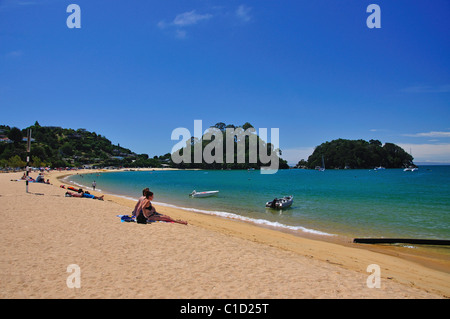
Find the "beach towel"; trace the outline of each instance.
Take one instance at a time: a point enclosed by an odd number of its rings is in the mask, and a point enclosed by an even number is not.
[[[136,221],[134,216],[128,215],[117,215],[117,217],[121,218],[121,222],[134,222]]]
[[[121,219],[121,222],[136,222],[136,220],[135,216],[129,215],[115,215]],[[167,222],[165,221],[147,221],[147,224],[158,222]]]

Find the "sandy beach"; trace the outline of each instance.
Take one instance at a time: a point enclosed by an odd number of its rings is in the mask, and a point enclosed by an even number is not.
[[[394,250],[378,251],[355,245],[346,245],[301,237],[245,223],[168,207],[157,207],[158,211],[174,218],[189,221],[187,226],[171,223],[156,223],[145,225],[121,222],[117,215],[130,213],[136,202],[106,194],[103,201],[84,198],[65,197],[65,190],[58,186],[63,183],[56,179],[69,172],[53,172],[45,175],[53,185],[30,183],[29,194],[25,192],[25,181],[11,181],[21,177],[22,173],[0,173],[0,209],[2,216],[0,223],[1,256],[0,261],[0,298],[180,298],[185,299],[208,298],[284,298],[450,298],[450,261],[443,260],[433,267],[398,254]],[[380,288],[369,288],[366,281],[371,274],[366,267],[374,264],[380,267]],[[80,288],[69,288],[66,281],[72,273],[67,271],[69,265],[78,265],[80,272]]]

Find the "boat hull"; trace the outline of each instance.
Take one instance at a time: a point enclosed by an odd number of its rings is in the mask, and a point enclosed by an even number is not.
[[[293,203],[293,196],[287,196],[280,199],[277,199],[275,203],[272,201],[267,202],[266,205],[267,208],[278,209],[282,209],[290,207]]]
[[[215,196],[220,192],[218,191],[211,191],[199,192],[193,191],[189,196],[196,198],[203,198],[208,197]]]

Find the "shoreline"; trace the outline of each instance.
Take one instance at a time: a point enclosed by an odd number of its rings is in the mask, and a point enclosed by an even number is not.
[[[443,262],[443,272],[399,255],[396,251],[383,253],[352,244],[333,243],[299,236],[243,222],[161,206],[157,210],[176,219],[188,220],[188,226],[168,223],[157,223],[145,226],[133,223],[121,223],[116,214],[129,214],[136,201],[106,194],[105,201],[65,197],[58,178],[77,172],[52,172],[47,175],[53,185],[30,183],[30,193],[25,193],[25,183],[9,181],[14,178],[20,178],[20,173],[0,174],[0,207],[7,218],[0,219],[0,237],[3,243],[15,243],[1,245],[0,297],[5,298],[243,298],[416,298],[450,298],[449,262]],[[82,269],[82,289],[68,289],[65,284],[67,276],[66,267],[70,264],[79,264]],[[370,289],[365,285],[368,277],[367,266],[377,263],[381,269],[381,289]]]
[[[281,249],[305,255],[305,250],[294,247],[297,243],[301,245],[305,239],[311,247],[326,245],[331,245],[327,248],[338,247],[343,247],[350,250],[354,249],[369,253],[380,254],[387,257],[398,258],[405,261],[416,263],[421,266],[429,269],[435,271],[443,272],[450,276],[450,258],[441,254],[433,252],[427,248],[423,249],[416,249],[412,250],[404,247],[391,245],[371,245],[357,244],[353,243],[352,238],[340,235],[334,235],[328,236],[298,231],[292,231],[272,226],[257,224],[248,221],[235,219],[183,209],[174,205],[168,204],[168,206],[159,206],[158,210],[169,215],[177,218],[184,219],[193,214],[198,218],[190,218],[195,225],[208,229],[224,233],[230,236],[234,236]],[[135,201],[120,195],[114,194],[110,194],[99,191],[92,191],[96,195],[102,194],[108,196],[109,199],[119,204],[134,207]],[[335,262],[330,258],[321,257],[316,256],[310,247],[306,255],[329,263],[341,265],[355,270],[354,266],[352,262],[348,263],[339,258]],[[399,278],[399,282],[406,283],[415,282],[404,276],[399,276],[397,272],[395,278]],[[56,180],[62,183],[71,184],[67,181],[61,181],[64,178],[74,173],[67,173],[56,177]],[[84,174],[89,174],[101,172],[109,172],[104,170],[91,170]],[[445,297],[450,298],[450,282],[449,284],[448,291],[443,294]],[[145,171],[149,171],[154,169],[139,169]],[[202,220],[202,215],[207,221]],[[219,225],[214,225],[220,220]],[[392,277],[386,276],[386,278],[394,278]],[[356,269],[361,270],[358,266]]]
[[[439,247],[433,248],[429,246],[414,246],[414,248],[410,248],[399,245],[380,245],[356,244],[352,242],[354,237],[347,235],[326,233],[319,230],[292,230],[287,225],[279,226],[253,222],[251,218],[239,217],[233,213],[226,212],[224,216],[200,209],[182,207],[166,202],[162,203],[154,202],[156,206],[182,211],[185,214],[198,214],[235,222],[251,225],[276,232],[279,232],[302,238],[340,245],[348,247],[363,249],[392,256],[403,258],[433,269],[450,273],[450,252],[442,253],[445,248]],[[106,195],[130,201],[136,202],[138,198],[130,198],[124,195],[104,192],[100,190],[95,192],[88,186],[82,187],[97,195]],[[129,169],[112,170],[114,171],[98,169],[94,170],[83,170],[83,174],[87,174],[129,171]],[[77,187],[81,185],[62,180],[65,178],[72,175],[78,174],[78,170],[77,173],[70,173],[66,172],[56,178],[60,182]],[[139,168],[134,171],[158,171],[171,170],[176,171],[181,169],[153,168]]]

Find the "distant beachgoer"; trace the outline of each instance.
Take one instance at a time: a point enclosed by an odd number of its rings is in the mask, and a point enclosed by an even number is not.
[[[95,196],[89,193],[90,192],[85,192],[81,194],[84,196],[82,197],[90,198],[94,199],[103,200],[104,196],[104,195],[97,197],[99,196]]]
[[[144,188],[142,192],[142,195],[138,200],[132,212],[132,216],[137,216],[140,214],[136,212],[139,206],[146,197],[145,198],[146,193],[150,191],[149,188]]]
[[[136,218],[136,222],[144,224],[148,222],[156,221],[173,222],[182,224],[187,225],[186,221],[179,220],[175,220],[168,216],[157,213],[155,209],[150,202],[153,200],[153,193],[149,190],[145,195],[145,199],[141,203],[138,208],[137,213],[139,214]]]
[[[38,177],[36,178],[35,182],[42,183],[46,182],[45,181],[44,177],[42,173],[39,173]]]
[[[104,199],[104,195],[98,197],[88,193],[89,192],[80,192],[76,193],[67,191],[65,194],[66,197],[83,197],[95,199],[102,200]]]
[[[84,196],[80,193],[75,193],[67,191],[65,194],[65,197],[78,197],[80,198]]]
[[[93,190],[95,191],[96,184],[95,179],[92,184]]]

